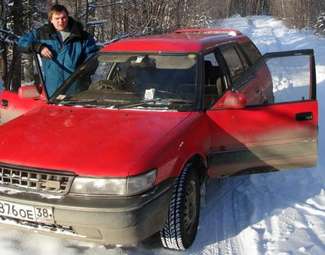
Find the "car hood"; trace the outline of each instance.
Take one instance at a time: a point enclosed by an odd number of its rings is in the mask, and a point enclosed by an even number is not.
[[[31,111],[5,124],[0,127],[0,163],[35,168],[72,172],[78,175],[91,176],[126,176],[130,174],[137,174],[136,170],[147,167],[143,159],[144,155],[161,142],[168,132],[172,130],[191,114],[187,112],[155,111],[121,110],[85,108],[47,105]],[[149,169],[140,169],[145,171]]]

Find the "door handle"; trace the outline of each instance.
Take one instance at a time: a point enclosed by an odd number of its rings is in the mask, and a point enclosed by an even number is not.
[[[303,121],[312,120],[313,118],[313,113],[311,112],[303,112],[301,113],[297,113],[296,116],[296,121]]]

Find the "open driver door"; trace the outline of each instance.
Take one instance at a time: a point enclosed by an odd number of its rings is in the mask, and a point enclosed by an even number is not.
[[[243,173],[252,173],[311,167],[317,163],[318,112],[318,108],[316,96],[316,84],[315,63],[313,50],[296,50],[298,51],[279,52],[266,54],[251,70],[254,71],[265,64],[267,65],[272,78],[274,102],[260,105],[245,105],[242,93],[234,91],[227,91],[207,113],[213,128],[213,147],[210,156],[210,165],[209,176],[225,176]],[[226,103],[231,98],[230,102],[236,102],[236,96],[239,103]]]

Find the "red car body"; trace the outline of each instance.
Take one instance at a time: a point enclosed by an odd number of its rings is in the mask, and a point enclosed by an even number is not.
[[[0,185],[12,189],[18,189],[20,193],[5,192],[0,194],[0,201],[35,206],[53,207],[54,219],[49,223],[26,220],[0,211],[3,221],[14,220],[18,226],[34,225],[69,231],[72,237],[110,244],[128,244],[140,241],[162,229],[167,217],[174,186],[189,162],[195,162],[201,184],[206,175],[217,177],[312,166],[317,161],[317,135],[318,115],[317,108],[314,58],[311,50],[276,53],[260,56],[258,51],[249,39],[237,31],[229,29],[187,29],[164,35],[122,39],[103,47],[99,55],[112,54],[183,54],[188,58],[195,59],[196,104],[189,110],[158,108],[129,107],[121,108],[84,106],[54,102],[45,96],[45,86],[40,96],[34,86],[22,86],[18,93],[5,90],[0,95],[0,134]],[[64,185],[72,185],[73,179],[79,176],[91,178],[124,178],[140,176],[153,169],[156,171],[153,186],[134,195],[105,195],[77,194],[69,188],[54,201],[44,198],[51,184],[41,191],[22,185],[23,177],[15,179],[14,173],[39,173],[71,175],[72,181]],[[266,63],[270,59],[303,57],[308,66],[306,96],[284,101],[277,101],[272,74]],[[215,57],[222,72],[220,86],[207,82],[208,72],[205,66],[206,62],[215,63],[211,58]],[[182,250],[190,245],[165,244],[163,240],[164,247]],[[242,71],[236,65],[236,58],[240,59]],[[34,228],[46,233],[51,232],[40,227]],[[50,179],[54,186],[58,184],[56,179]],[[58,92],[55,100],[63,96]],[[245,50],[244,44],[252,51]],[[138,56],[135,62],[142,60]],[[215,88],[219,91],[210,93]]]

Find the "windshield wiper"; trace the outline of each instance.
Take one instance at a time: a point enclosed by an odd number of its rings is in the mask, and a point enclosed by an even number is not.
[[[119,105],[116,105],[116,108],[120,109],[131,108],[149,105],[149,106],[153,106],[157,107],[162,106],[169,106],[173,104],[192,104],[195,102],[192,100],[183,99],[169,98],[163,98],[165,99],[160,98],[156,98],[156,99],[147,100],[143,100],[136,103],[131,103]],[[155,104],[158,103],[160,104]]]
[[[82,98],[84,99],[64,99],[60,101],[58,101],[58,104],[67,105],[81,105],[83,106],[87,105],[94,106],[108,106],[106,105],[113,106],[117,103],[123,103],[128,102],[124,100],[110,99],[104,99],[100,98],[96,99],[88,99]]]
[[[69,99],[65,100],[62,100],[57,102],[58,104],[67,105],[85,105],[90,104],[88,105],[93,105],[98,103],[98,100],[92,99]]]

